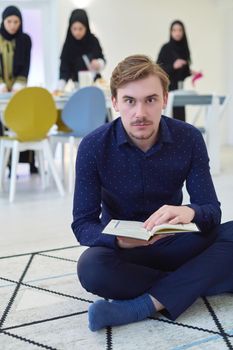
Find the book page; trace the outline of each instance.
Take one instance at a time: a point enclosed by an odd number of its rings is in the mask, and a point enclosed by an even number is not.
[[[118,236],[128,237],[138,239],[143,239],[147,240],[151,237],[151,232],[146,230],[143,226],[143,222],[136,221],[118,220],[111,220],[107,226],[104,229],[102,233],[108,234],[112,234]]]
[[[194,232],[199,231],[198,227],[194,223],[190,223],[188,224],[178,224],[174,225],[168,224],[163,224],[156,226],[152,229],[152,233],[155,234],[155,233],[160,234],[172,233],[187,232]]]
[[[118,236],[127,237],[137,239],[149,240],[153,235],[166,234],[174,234],[184,232],[193,232],[200,231],[194,223],[186,224],[178,224],[174,225],[168,224],[164,224],[156,226],[150,231],[146,230],[143,226],[143,222],[135,221],[120,220],[113,219],[109,223],[104,229],[101,233],[108,234]]]

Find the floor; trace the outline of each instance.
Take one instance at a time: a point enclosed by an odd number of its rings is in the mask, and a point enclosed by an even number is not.
[[[45,191],[41,191],[39,175],[29,176],[27,166],[20,166],[15,203],[9,204],[6,191],[0,194],[0,220],[1,224],[0,239],[0,349],[33,349],[39,347],[49,349],[69,349],[91,350],[106,349],[110,350],[151,349],[167,350],[200,349],[216,350],[233,349],[233,316],[232,312],[233,300],[232,295],[227,295],[198,300],[190,309],[175,322],[171,322],[160,316],[155,319],[149,319],[143,322],[122,327],[111,328],[95,333],[89,332],[87,324],[87,307],[97,298],[83,290],[76,278],[76,260],[85,248],[78,246],[70,228],[72,217],[72,195],[67,195],[61,198],[54,187]],[[222,203],[223,217],[223,222],[229,220],[233,217],[231,199],[233,191],[233,147],[223,146],[221,156],[221,175],[213,177],[219,199]]]

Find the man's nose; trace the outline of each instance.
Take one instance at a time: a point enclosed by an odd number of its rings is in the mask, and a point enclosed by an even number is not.
[[[138,103],[136,107],[136,115],[139,116],[144,116],[145,112],[145,105],[142,103]]]

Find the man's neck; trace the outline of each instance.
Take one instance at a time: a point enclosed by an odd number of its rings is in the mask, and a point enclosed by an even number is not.
[[[137,139],[131,136],[129,136],[134,145],[136,146],[145,153],[156,143],[158,137],[157,136],[156,134],[154,137],[148,140],[143,140]]]

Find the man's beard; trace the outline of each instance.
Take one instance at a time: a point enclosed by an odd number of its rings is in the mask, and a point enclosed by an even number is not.
[[[137,126],[148,125],[152,125],[152,122],[148,120],[144,117],[139,119],[138,119],[130,124],[132,126]],[[138,136],[130,132],[129,133],[130,136],[135,139],[140,140],[146,140],[150,139],[153,135],[155,131],[153,129],[148,135],[144,135]]]
[[[152,131],[151,132],[151,133],[147,135],[144,135],[138,136],[131,133],[129,133],[130,137],[131,137],[138,140],[147,140],[151,138],[154,134],[154,130]]]

